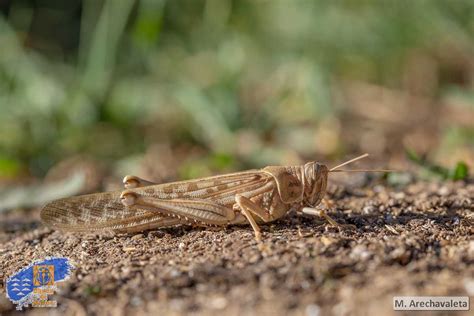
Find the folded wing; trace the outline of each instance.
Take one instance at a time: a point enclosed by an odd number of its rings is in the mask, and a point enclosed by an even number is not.
[[[136,207],[132,208],[126,207],[120,202],[120,195],[121,191],[109,192],[85,195],[57,200],[49,203],[44,206],[41,212],[41,217],[42,221],[52,228],[66,231],[77,232],[88,232],[108,230],[130,232],[154,228],[174,226],[180,224],[179,219],[165,216],[156,212],[147,211]]]

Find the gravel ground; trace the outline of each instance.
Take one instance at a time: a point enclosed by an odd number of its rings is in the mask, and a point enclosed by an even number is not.
[[[398,190],[378,184],[360,190],[332,186],[328,195],[332,202],[327,212],[340,224],[349,224],[341,228],[333,228],[319,218],[293,213],[272,225],[264,226],[264,242],[258,245],[250,227],[229,227],[225,229],[211,229],[180,227],[128,235],[93,235],[67,234],[44,227],[39,220],[39,209],[0,213],[0,314],[18,313],[5,296],[4,279],[33,260],[53,255],[69,257],[76,267],[71,278],[59,286],[59,293],[53,297],[59,305],[57,309],[26,308],[28,314],[64,313],[79,315],[92,314],[105,315],[181,314],[278,315],[368,315],[397,314],[392,309],[392,296],[413,295],[464,295],[474,296],[474,184],[462,182],[416,182]]]

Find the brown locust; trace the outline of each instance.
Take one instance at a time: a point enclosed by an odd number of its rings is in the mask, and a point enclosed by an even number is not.
[[[178,225],[209,226],[220,226],[250,224],[254,230],[256,239],[260,241],[261,235],[259,224],[272,222],[282,217],[292,209],[301,212],[320,215],[333,225],[338,224],[321,210],[315,209],[325,195],[329,172],[356,171],[366,170],[335,170],[342,166],[369,155],[366,154],[329,169],[326,165],[316,162],[311,162],[297,166],[269,166],[262,169],[245,171],[192,180],[160,184],[152,183],[134,176],[125,176],[124,181],[125,190],[92,194],[60,199],[46,204],[41,211],[41,219],[52,228],[75,232],[86,232],[110,230],[120,232],[132,232]]]

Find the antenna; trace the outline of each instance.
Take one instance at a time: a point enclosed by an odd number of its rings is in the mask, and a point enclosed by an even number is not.
[[[362,155],[345,162],[330,169],[329,171],[332,172],[337,169],[341,167],[356,161],[367,157],[370,155],[367,153],[366,153]]]
[[[374,169],[372,170],[368,169],[364,169],[344,170],[335,170],[346,165],[354,162],[367,157],[370,155],[366,153],[362,155],[345,162],[334,167],[329,170],[329,172],[396,172],[396,170],[388,169]]]
[[[352,170],[338,170],[328,171],[331,172],[397,172],[397,170],[391,169],[354,169]]]

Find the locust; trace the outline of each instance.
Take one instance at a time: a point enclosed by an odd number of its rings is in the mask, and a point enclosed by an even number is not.
[[[52,228],[70,232],[93,232],[108,231],[128,233],[180,225],[203,226],[220,226],[251,224],[257,241],[261,240],[261,230],[259,225],[272,222],[281,218],[293,209],[301,213],[321,216],[332,225],[339,225],[324,210],[316,208],[325,195],[329,173],[336,172],[385,171],[383,170],[340,170],[341,167],[368,156],[365,154],[330,169],[325,165],[317,162],[311,162],[297,166],[268,166],[262,169],[251,170],[191,180],[158,184],[133,176],[126,176],[123,181],[124,190],[83,195],[56,200],[45,205],[41,211],[41,218],[44,223]]]

